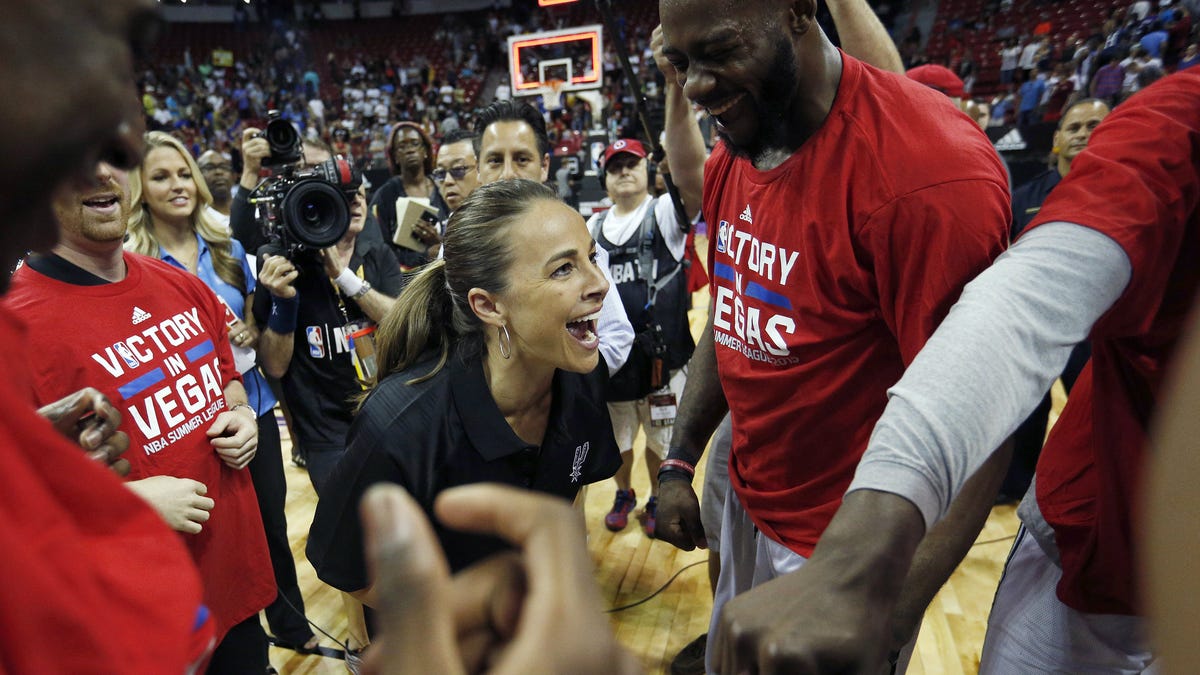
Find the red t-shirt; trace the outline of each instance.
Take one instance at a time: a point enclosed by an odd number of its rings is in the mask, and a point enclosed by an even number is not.
[[[1131,281],[1121,297],[1092,329],[1092,359],[1082,373],[1041,454],[1037,471],[1037,497],[1040,510],[1055,532],[1064,570],[1057,594],[1067,604],[1084,612],[1139,614],[1135,556],[1137,535],[1134,531],[1146,431],[1179,336],[1200,282],[1200,73],[1186,71],[1158,82],[1115,110],[1095,132],[1086,151],[1076,158],[1067,177],[1056,187],[1031,226],[1063,220],[1088,226],[1114,239],[1128,255],[1132,268]]]
[[[205,585],[205,602],[213,612],[218,640],[232,626],[264,608],[275,597],[275,586],[255,493],[248,470],[232,470],[220,460],[205,433],[226,406],[223,391],[227,382],[239,378],[226,334],[223,306],[199,278],[152,258],[126,253],[127,277],[119,282],[93,286],[74,285],[53,279],[24,266],[15,273],[6,305],[27,323],[36,405],[41,406],[89,385],[105,393],[124,415],[121,429],[130,435],[130,448],[123,456],[131,462],[129,481],[162,474],[203,482],[215,504],[199,535],[180,535],[192,554]]]
[[[762,172],[718,146],[706,166],[703,211],[714,238],[710,250],[715,340],[721,381],[735,421],[730,466],[731,484],[758,529],[806,557],[839,505],[886,400],[886,393],[944,317],[966,283],[990,264],[1006,245],[1010,214],[1006,174],[993,148],[977,126],[940,93],[843,55],[843,74],[835,103],[823,126],[780,167]]]
[[[0,451],[4,468],[0,473],[0,576],[5,588],[0,610],[0,673],[181,673],[205,654],[212,640],[212,621],[203,621],[201,580],[185,549],[152,509],[126,489],[112,473],[84,457],[82,449],[64,440],[48,422],[35,414],[23,391],[10,383],[29,374],[17,355],[27,355],[36,349],[12,314],[0,308],[0,352],[6,355],[5,377],[0,382]]]

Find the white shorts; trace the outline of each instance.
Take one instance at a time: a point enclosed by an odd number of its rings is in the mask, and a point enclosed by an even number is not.
[[[613,426],[614,436],[621,453],[632,451],[639,426],[645,430],[647,451],[659,457],[663,457],[671,439],[672,426],[652,426],[648,400],[645,398],[633,401],[608,402],[608,407]],[[671,392],[675,394],[677,403],[686,382],[686,368],[673,372],[668,385]]]
[[[714,595],[709,637],[716,638],[722,607],[734,597],[768,581],[798,570],[807,559],[761,533],[742,507],[735,491],[729,489],[725,495],[720,537],[720,573]],[[902,651],[895,669],[885,664],[880,674],[893,673],[901,675],[905,672],[917,639],[916,634]],[[706,672],[715,673],[711,659],[715,650],[706,650]]]
[[[1087,614],[1067,606],[1058,599],[1055,591],[1062,571],[1045,553],[1032,535],[1022,526],[1019,531],[999,585],[990,615],[980,665],[980,675],[1007,675],[1011,673],[1116,673],[1130,674],[1154,673],[1154,656],[1147,646],[1145,620],[1136,616]]]
[[[706,459],[705,473],[700,494],[701,504],[701,519],[710,551],[719,551],[721,527],[726,493],[729,487],[728,467],[731,444],[731,416],[727,413],[712,437]]]

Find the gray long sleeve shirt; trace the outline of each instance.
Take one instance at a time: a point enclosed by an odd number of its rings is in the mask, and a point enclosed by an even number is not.
[[[874,430],[849,491],[871,489],[897,494],[917,505],[929,528],[942,517],[965,482],[1033,409],[1065,365],[1072,347],[1087,337],[1094,323],[1120,296],[1129,282],[1132,267],[1123,249],[1110,237],[1079,224],[1053,221],[1028,232],[971,283],[896,385],[888,391],[889,401]]]

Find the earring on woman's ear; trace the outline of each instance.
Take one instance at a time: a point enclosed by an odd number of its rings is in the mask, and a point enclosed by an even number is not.
[[[509,359],[511,356],[511,340],[506,325],[502,325],[498,333],[498,344],[501,356],[505,359]]]

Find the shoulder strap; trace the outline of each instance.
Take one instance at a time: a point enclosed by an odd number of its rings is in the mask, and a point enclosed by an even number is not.
[[[599,242],[602,232],[602,226],[611,210],[611,206],[610,209],[607,209],[599,213],[591,230],[591,234],[593,239]]]
[[[639,247],[639,267],[642,277],[647,282],[647,309],[652,308],[655,302],[658,289],[666,285],[683,268],[682,264],[676,265],[673,270],[660,280],[655,278],[654,259],[654,241],[658,228],[656,213],[657,200],[663,197],[657,197],[647,205],[647,212],[642,222],[638,235],[641,243]]]

